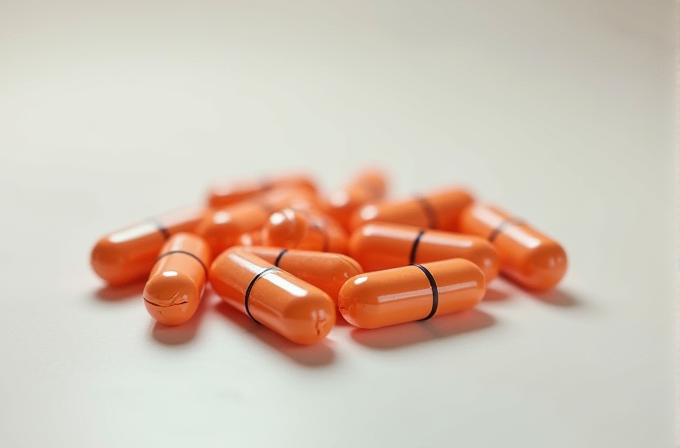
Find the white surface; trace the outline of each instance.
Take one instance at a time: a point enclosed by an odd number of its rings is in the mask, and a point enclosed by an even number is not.
[[[673,3],[660,1],[482,2],[300,2],[12,2],[0,1],[0,285],[0,447],[446,446],[483,447],[672,447],[674,414],[673,316],[674,312],[673,113]],[[138,288],[114,299],[88,268],[90,246],[104,233],[177,205],[200,200],[209,178],[243,178],[300,167],[314,171],[326,187],[336,186],[370,160],[382,163],[393,174],[395,196],[461,181],[472,186],[479,197],[504,205],[563,242],[570,256],[570,271],[557,292],[536,298],[500,281],[493,283],[489,299],[474,312],[369,332],[339,324],[324,343],[308,348],[293,345],[209,297],[197,318],[177,330],[157,327],[143,309]]]

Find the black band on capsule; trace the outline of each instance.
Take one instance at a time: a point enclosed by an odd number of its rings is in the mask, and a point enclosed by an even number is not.
[[[244,297],[244,305],[247,314],[255,323],[262,324],[254,318],[250,311],[249,306],[249,297],[252,289],[255,283],[268,272],[276,271],[280,271],[280,269],[276,267],[271,267],[265,269],[255,276],[250,283],[246,290]]]
[[[419,203],[423,209],[426,215],[428,222],[428,228],[436,228],[437,223],[437,219],[435,211],[433,207],[425,197],[421,196],[415,196],[415,198]]]
[[[283,256],[288,250],[289,249],[283,249],[278,255],[275,260],[273,264],[274,264],[274,266],[278,267],[281,260]]]
[[[167,228],[159,221],[155,219],[150,219],[151,222],[156,226],[158,231],[163,235],[164,239],[169,239],[171,235],[170,234]]]
[[[198,261],[201,266],[202,266],[207,278],[208,272],[207,268],[203,262],[199,257],[194,254],[187,251],[181,250],[171,250],[157,257],[158,258],[154,261],[154,265],[161,259],[169,255],[174,254],[184,254],[189,256]]]
[[[512,218],[503,221],[492,231],[488,238],[488,241],[493,242],[496,237],[501,233],[509,227],[516,225],[525,223],[522,219],[516,218]]]
[[[417,264],[411,265],[418,268],[425,274],[429,281],[432,290],[433,300],[432,308],[430,312],[426,317],[420,320],[427,320],[434,316],[437,310],[438,306],[438,288],[435,280],[431,273],[426,268],[421,265]]]
[[[425,230],[421,230],[418,234],[413,243],[410,254],[409,259],[409,264],[414,264],[418,246],[421,239],[425,232]]]

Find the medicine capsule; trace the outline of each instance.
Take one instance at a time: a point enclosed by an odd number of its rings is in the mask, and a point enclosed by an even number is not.
[[[488,239],[495,247],[498,253],[501,273],[525,287],[537,290],[546,290],[555,286],[563,277],[567,268],[567,256],[563,248],[555,241],[541,233],[519,219],[515,218],[496,207],[488,205],[475,204],[462,211],[460,225],[463,232],[480,236]]]
[[[277,210],[292,205],[301,207],[315,200],[306,190],[292,189],[278,189],[223,208],[209,210],[196,227],[196,232],[206,240],[214,254],[218,254],[230,247],[239,244],[242,234],[261,229],[271,214]]]
[[[298,188],[306,190],[315,196],[317,192],[317,187],[312,178],[303,174],[289,174],[262,180],[244,181],[240,182],[222,181],[215,182],[208,190],[208,203],[211,208],[218,208],[228,206],[257,195],[278,188]]]
[[[368,222],[379,221],[456,232],[458,225],[459,215],[462,209],[473,202],[473,198],[469,192],[460,188],[451,188],[426,195],[399,201],[392,201],[366,205],[362,207],[353,214],[350,224],[351,229],[355,229]]]
[[[156,258],[164,243],[170,236],[179,232],[190,232],[194,230],[204,214],[204,208],[192,206],[171,211],[148,219],[139,223],[114,232],[101,238],[92,249],[90,261],[93,269],[96,274],[110,285],[118,286],[148,277]]]
[[[369,223],[354,231],[349,242],[349,254],[367,271],[374,271],[404,266],[411,264],[418,264],[454,258],[461,258],[474,262],[484,273],[487,283],[498,275],[498,256],[492,244],[480,237],[455,233],[387,223]]]
[[[364,328],[376,328],[418,320],[425,320],[437,315],[461,311],[475,306],[482,298],[486,289],[484,274],[476,265],[469,261],[461,259],[452,259],[417,265],[413,265],[361,274],[349,279],[340,290],[338,298],[338,308],[345,319],[353,325]]]
[[[332,219],[310,209],[305,211],[287,208],[272,214],[262,228],[262,240],[264,245],[285,248],[340,253],[346,253],[348,237],[344,229]]]
[[[243,249],[249,252],[303,280],[317,287],[327,293],[333,301],[337,302],[339,290],[348,279],[363,272],[362,268],[356,261],[349,257],[341,254],[326,252],[310,251],[256,246]]]
[[[350,219],[353,213],[363,205],[383,199],[387,190],[387,175],[382,170],[374,169],[367,169],[362,171],[347,184],[342,188],[332,192],[322,206],[322,210],[347,230],[350,230]]]
[[[312,344],[325,338],[335,324],[335,305],[328,295],[318,288],[269,263],[239,247],[234,247],[217,256],[210,269],[210,280],[213,288],[226,303],[243,312],[257,322],[294,342],[301,344]]]
[[[170,238],[163,246],[143,291],[143,296],[146,309],[153,318],[159,322],[168,325],[178,325],[187,321],[195,314],[202,297],[207,276],[207,267],[212,262],[210,250],[206,242],[199,236],[187,233],[178,233]]]

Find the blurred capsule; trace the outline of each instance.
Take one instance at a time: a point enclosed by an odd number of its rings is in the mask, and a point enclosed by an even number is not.
[[[287,208],[272,214],[262,228],[262,240],[264,245],[285,248],[340,253],[345,253],[347,249],[347,235],[343,228],[332,219],[318,212],[311,210],[304,211]]]
[[[91,265],[96,274],[110,285],[118,286],[148,277],[156,258],[164,243],[170,236],[179,232],[190,232],[194,230],[201,219],[205,211],[203,207],[190,206],[175,210],[150,218],[139,223],[114,232],[100,239],[95,245],[91,253]]]
[[[210,207],[215,208],[225,207],[274,189],[281,188],[297,188],[306,190],[315,196],[317,192],[317,187],[313,179],[309,176],[302,174],[288,174],[262,180],[242,181],[238,182],[228,181],[219,181],[214,183],[209,187],[208,194],[208,203]]]
[[[353,178],[345,186],[330,193],[327,200],[322,205],[322,210],[347,230],[350,231],[350,219],[353,213],[363,205],[383,199],[387,190],[387,176],[384,171],[377,169],[365,169]]]
[[[566,253],[560,244],[536,230],[529,225],[494,206],[475,204],[468,207],[462,212],[460,225],[463,232],[487,238],[495,247],[499,256],[501,273],[523,286],[534,290],[546,290],[555,286],[562,278],[566,272],[567,266],[567,257]]]
[[[386,222],[456,232],[458,227],[459,215],[462,209],[473,202],[473,198],[467,190],[460,188],[451,188],[429,194],[399,201],[392,201],[366,205],[357,210],[351,218],[350,227],[355,229],[366,223],[376,221]]]

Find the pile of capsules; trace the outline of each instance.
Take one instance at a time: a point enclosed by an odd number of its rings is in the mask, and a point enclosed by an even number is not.
[[[99,240],[91,252],[91,265],[97,275],[114,287],[148,278],[142,295],[147,310],[154,319],[166,325],[179,325],[189,320],[197,310],[207,281],[224,301],[262,325],[299,344],[311,344],[325,338],[335,324],[337,310],[348,323],[364,328],[376,328],[429,318],[474,307],[484,297],[486,286],[499,272],[524,288],[537,291],[551,289],[562,279],[567,267],[566,253],[560,245],[525,222],[493,206],[476,203],[468,189],[454,187],[396,200],[386,200],[387,175],[379,169],[365,169],[341,188],[321,197],[314,181],[306,175],[283,175],[264,182],[221,182],[210,186],[206,205],[175,210],[112,233]]]

